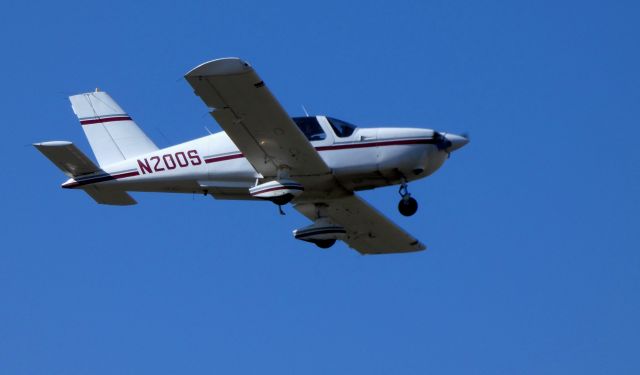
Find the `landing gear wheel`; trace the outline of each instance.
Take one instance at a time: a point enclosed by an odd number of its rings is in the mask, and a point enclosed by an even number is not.
[[[417,211],[418,207],[418,203],[417,202],[414,198],[410,197],[403,197],[405,198],[401,199],[398,205],[398,209],[400,213],[404,216],[410,216],[414,215]]]
[[[329,240],[318,240],[314,241],[314,244],[319,247],[325,249],[327,249],[334,245],[336,242],[336,240],[335,239],[331,239]]]
[[[398,205],[398,209],[401,214],[405,216],[410,216],[414,215],[417,211],[418,207],[418,203],[415,199],[411,197],[411,195],[408,191],[408,186],[405,180],[400,186],[399,193],[402,198]]]

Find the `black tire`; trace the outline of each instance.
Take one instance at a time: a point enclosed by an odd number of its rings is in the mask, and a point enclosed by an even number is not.
[[[411,216],[415,214],[417,212],[418,208],[418,202],[413,198],[409,197],[408,199],[401,199],[398,205],[398,209],[400,213],[404,216]]]
[[[315,245],[323,249],[327,249],[333,246],[336,242],[336,240],[335,239],[332,239],[328,240],[318,240],[314,241]]]

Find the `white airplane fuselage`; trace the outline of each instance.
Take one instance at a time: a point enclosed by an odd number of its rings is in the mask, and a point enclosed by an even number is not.
[[[223,131],[162,149],[149,138],[132,118],[108,93],[98,90],[69,96],[70,103],[95,156],[94,161],[72,142],[63,140],[34,143],[34,147],[69,178],[61,187],[83,191],[98,204],[127,207],[138,203],[128,192],[167,192],[211,195],[214,199],[270,201],[283,213],[282,206],[289,205],[312,223],[292,231],[293,238],[326,249],[341,241],[362,254],[384,254],[414,252],[426,249],[426,245],[377,210],[355,192],[399,184],[398,212],[404,216],[412,216],[418,211],[418,201],[408,192],[408,183],[431,175],[442,166],[450,154],[469,143],[467,137],[428,129],[387,127],[361,128],[342,120],[325,116],[290,117],[266,84],[249,63],[237,57],[226,57],[205,62],[185,73],[185,79]]]
[[[220,199],[251,199],[248,189],[264,179],[245,158],[225,132],[219,132],[204,137],[162,149],[105,167],[104,171],[68,180],[61,186],[65,188],[85,188],[92,185],[100,189],[112,189],[149,192],[206,193]],[[349,137],[338,137],[324,116],[317,116],[317,120],[326,134],[325,139],[309,141],[332,171],[333,176],[345,189],[357,191],[398,184],[426,177],[435,172],[446,160],[448,152],[463,146],[467,140],[455,135],[444,135],[452,144],[445,151],[434,142],[434,130],[414,128],[357,128]],[[291,176],[291,178],[303,182],[306,195],[314,192],[313,176]]]

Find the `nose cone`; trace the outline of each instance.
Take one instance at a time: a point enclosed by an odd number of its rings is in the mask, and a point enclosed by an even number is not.
[[[445,138],[451,143],[451,145],[448,149],[448,151],[454,151],[461,148],[467,144],[469,143],[469,139],[463,136],[452,134],[445,134]]]

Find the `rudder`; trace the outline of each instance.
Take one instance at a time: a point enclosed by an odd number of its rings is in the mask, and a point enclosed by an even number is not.
[[[84,93],[69,97],[74,112],[78,118],[98,162],[101,167],[128,159],[137,156],[158,150],[158,148],[146,135],[123,109],[105,92],[97,91],[96,92]]]

